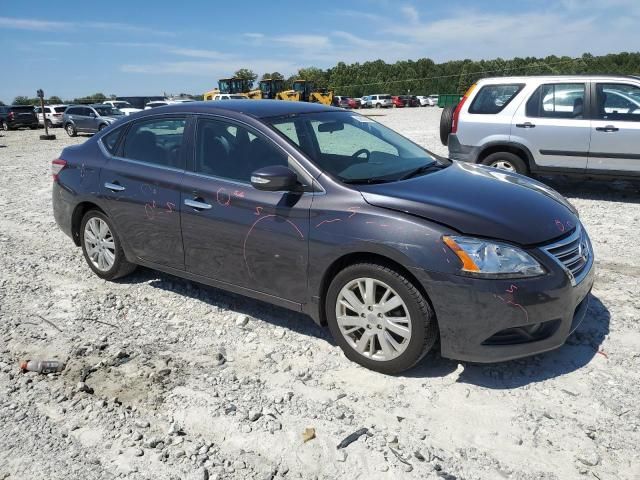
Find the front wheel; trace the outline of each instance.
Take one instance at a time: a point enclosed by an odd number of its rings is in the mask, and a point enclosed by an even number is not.
[[[489,155],[481,161],[482,164],[505,171],[527,175],[527,167],[524,161],[518,156],[510,152],[497,152]]]
[[[350,266],[338,273],[329,287],[325,300],[325,309],[329,328],[335,340],[349,359],[369,369],[388,374],[399,373],[412,367],[426,355],[437,339],[437,329],[435,317],[427,301],[412,282],[390,267],[373,263],[363,263]]]
[[[127,261],[119,239],[109,218],[99,210],[89,210],[82,219],[80,232],[81,244],[85,260],[96,275],[105,280],[113,280],[127,275],[135,270],[136,265]]]

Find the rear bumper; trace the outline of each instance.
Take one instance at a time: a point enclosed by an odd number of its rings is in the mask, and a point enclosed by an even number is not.
[[[54,182],[52,189],[52,202],[54,218],[57,224],[62,231],[71,238],[73,238],[72,231],[72,222],[74,206],[74,195],[57,182]]]
[[[441,353],[443,357],[466,361],[485,363],[505,361],[541,353],[560,347],[583,320],[588,307],[589,297],[596,271],[591,263],[589,272],[579,284],[574,287],[564,272],[557,268],[551,269],[550,273],[537,278],[513,280],[491,280],[439,274],[428,274],[422,270],[415,272],[431,299],[439,325],[441,340]]]
[[[480,148],[461,144],[456,134],[450,133],[448,139],[449,158],[452,159],[472,163],[476,163],[480,152]]]

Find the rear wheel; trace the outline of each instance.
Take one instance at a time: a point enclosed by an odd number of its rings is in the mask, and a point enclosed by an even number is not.
[[[98,129],[98,131],[102,131],[103,129],[107,127],[107,125],[105,124],[101,124]]]
[[[7,131],[9,130],[9,127],[7,122],[3,120],[2,123],[2,130]]]
[[[74,137],[78,134],[77,133],[76,129],[73,124],[70,123],[66,125],[65,129],[67,133],[70,137]]]
[[[80,235],[82,248],[85,259],[96,275],[105,280],[113,280],[127,275],[135,270],[136,265],[127,261],[119,239],[109,218],[99,210],[91,210],[85,214],[81,223]]]
[[[47,120],[46,122],[47,128],[53,128],[53,124],[51,120]]]
[[[376,103],[375,108],[379,109],[381,106],[379,103]]]
[[[393,269],[383,265],[372,263],[363,263],[349,266],[336,275],[329,288],[325,300],[325,308],[328,324],[334,339],[349,359],[369,369],[389,374],[399,373],[412,367],[423,358],[436,342],[437,330],[435,317],[427,301],[409,280]]]
[[[448,137],[452,129],[453,115],[457,105],[449,105],[444,107],[441,114],[440,125],[440,138],[443,145],[448,145]]]
[[[513,153],[509,152],[496,152],[489,155],[481,161],[482,164],[502,170],[525,175],[527,174],[527,167],[525,162],[520,157]]]

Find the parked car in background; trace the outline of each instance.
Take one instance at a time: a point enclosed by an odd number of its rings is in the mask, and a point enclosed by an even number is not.
[[[231,99],[239,100],[248,99],[248,97],[244,95],[236,94],[217,94],[213,96],[212,100],[233,100]]]
[[[377,94],[368,96],[371,104],[371,107],[376,108],[391,108],[393,105],[392,97],[388,94]]]
[[[372,106],[371,101],[369,96],[364,96],[360,98],[361,104],[361,108],[371,108]]]
[[[119,100],[112,100],[103,102],[103,104],[108,105],[122,112],[125,116],[142,111],[142,109],[136,108],[127,101]]]
[[[39,123],[33,106],[13,105],[11,106],[0,106],[0,125],[2,129],[6,131],[23,127],[27,127],[31,129],[35,129],[39,128]]]
[[[361,108],[361,102],[359,98],[352,98],[350,97],[346,100],[348,100],[348,108],[354,109],[358,109]]]
[[[428,96],[426,96],[419,95],[417,98],[420,104],[420,106],[434,106]]]
[[[105,128],[125,116],[122,112],[108,105],[100,104],[94,105],[72,105],[67,108],[63,115],[63,125],[68,135],[73,137],[80,133],[95,133]]]
[[[53,164],[53,212],[56,223],[82,250],[87,266],[103,281],[125,276],[141,265],[266,301],[310,315],[319,325],[326,325],[348,358],[378,372],[395,373],[413,367],[437,344],[443,357],[476,362],[495,362],[544,352],[562,345],[584,318],[595,273],[592,247],[575,209],[559,194],[537,182],[515,174],[438,157],[376,121],[340,109],[304,102],[230,100],[170,106],[128,117],[81,144],[65,148]],[[306,132],[302,143],[297,132]]]
[[[459,104],[444,108],[441,118],[441,140],[448,145],[450,158],[487,165],[520,174],[548,174],[597,175],[640,178],[640,78],[627,76],[581,75],[567,76],[507,77],[483,79],[469,89]]]
[[[50,128],[57,126],[62,126],[63,122],[63,114],[68,105],[58,104],[56,105],[45,105],[44,109],[45,111],[43,116],[42,107],[36,106],[34,110],[38,118],[39,125],[44,126],[46,121],[47,127]]]
[[[335,106],[342,108],[349,108],[349,98],[344,96],[340,96],[335,100],[336,104]]]
[[[439,100],[439,95],[437,94],[432,94],[427,97],[428,98],[430,102],[430,106],[438,106]]]
[[[160,100],[162,101],[153,101],[146,103],[144,109],[146,110],[150,109],[169,105],[169,102],[165,100]]]
[[[403,95],[399,97],[403,100],[405,106],[410,107],[418,107],[420,106],[420,102],[416,96],[410,95]]]
[[[125,101],[132,105],[133,108],[137,108],[141,110],[144,109],[145,105],[150,102],[157,101],[164,101],[166,97],[162,96],[120,96],[115,98],[118,101]]]
[[[392,102],[393,108],[401,108],[405,107],[405,103],[404,99],[399,96],[392,96]]]

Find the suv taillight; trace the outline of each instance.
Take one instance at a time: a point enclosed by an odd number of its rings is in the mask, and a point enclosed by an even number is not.
[[[473,84],[466,92],[461,100],[457,106],[455,110],[452,118],[452,122],[451,133],[457,133],[458,122],[461,109],[476,87],[476,84]]]
[[[14,120],[15,114],[12,110],[11,112],[9,112],[8,116],[8,120]]]
[[[56,159],[52,161],[52,177],[54,182],[58,182],[59,173],[66,167],[67,163],[65,160],[61,159]]]

